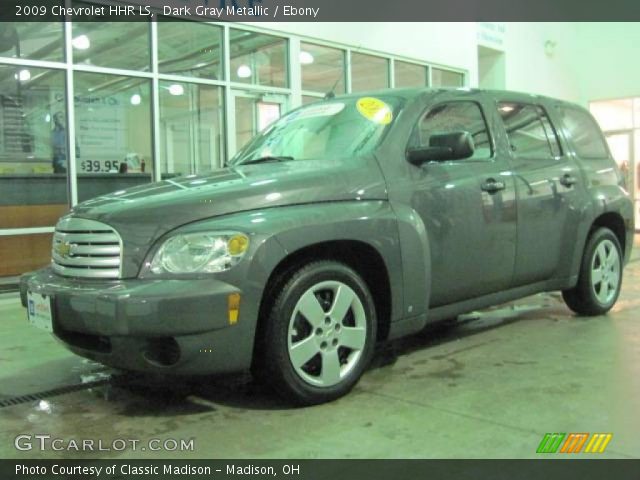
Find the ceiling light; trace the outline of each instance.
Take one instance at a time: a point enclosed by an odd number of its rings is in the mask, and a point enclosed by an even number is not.
[[[130,101],[132,105],[140,105],[141,101],[141,95],[136,93],[132,95]]]
[[[303,65],[309,65],[313,63],[314,59],[313,55],[309,52],[305,51],[300,51],[299,58],[300,63]]]
[[[17,79],[22,82],[25,82],[31,79],[31,74],[29,70],[25,69],[21,70],[13,76]]]
[[[175,96],[179,96],[184,94],[184,88],[182,85],[178,84],[173,84],[169,86],[169,92],[170,94]]]
[[[238,67],[237,72],[237,76],[240,78],[248,78],[252,76],[252,72],[251,68],[247,65],[243,64]]]
[[[82,34],[84,35],[80,35],[77,37],[73,38],[72,42],[71,42],[73,47],[80,50],[85,50],[89,48],[90,46],[90,40],[87,36],[87,35]]]

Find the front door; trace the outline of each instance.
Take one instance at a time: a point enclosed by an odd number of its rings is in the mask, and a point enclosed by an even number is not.
[[[430,243],[432,280],[430,303],[431,308],[445,305],[495,292],[510,287],[515,260],[516,223],[513,178],[508,175],[508,162],[497,155],[489,130],[480,97],[475,100],[444,100],[428,108],[412,135],[409,147],[429,146],[429,138],[434,133],[465,131],[472,135],[476,150],[471,158],[462,160],[431,162],[411,169],[411,203],[424,222]]]
[[[254,136],[279,118],[285,112],[287,96],[278,95],[251,93],[243,91],[232,91],[232,104],[231,113],[233,117],[229,119],[230,137],[230,156],[232,156],[247,143]]]

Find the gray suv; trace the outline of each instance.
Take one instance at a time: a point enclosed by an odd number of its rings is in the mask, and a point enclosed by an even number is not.
[[[539,292],[561,290],[569,308],[580,315],[604,315],[616,302],[632,244],[633,210],[624,181],[594,120],[584,108],[551,98],[499,91],[406,89],[331,98],[293,110],[250,141],[223,169],[202,175],[191,175],[101,196],[78,205],[56,225],[50,267],[23,276],[20,293],[31,323],[50,331],[73,352],[120,369],[185,375],[235,372],[250,368],[293,403],[312,404],[332,400],[350,391],[367,367],[376,343],[412,334],[430,323]]]

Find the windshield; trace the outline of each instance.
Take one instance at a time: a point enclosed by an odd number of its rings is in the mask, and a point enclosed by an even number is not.
[[[378,144],[386,130],[395,118],[399,99],[394,97],[364,97],[323,101],[302,107],[283,117],[255,137],[229,162],[233,165],[273,161],[309,160],[327,158],[343,158],[370,153]]]

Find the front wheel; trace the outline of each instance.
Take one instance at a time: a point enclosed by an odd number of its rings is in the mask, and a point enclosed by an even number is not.
[[[570,309],[581,315],[591,316],[603,314],[609,311],[616,302],[620,292],[622,277],[622,253],[619,241],[614,233],[608,229],[603,227],[594,231],[588,240],[582,261],[577,285],[573,289],[562,291],[565,302]]]
[[[333,400],[349,392],[359,379],[369,363],[373,353],[376,335],[376,317],[375,304],[367,285],[360,275],[345,264],[330,260],[310,263],[295,272],[284,286],[274,303],[266,322],[263,355],[259,361],[263,377],[286,399],[302,405],[311,405]]]

